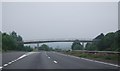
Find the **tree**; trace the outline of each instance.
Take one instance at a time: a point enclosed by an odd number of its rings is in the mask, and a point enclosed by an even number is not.
[[[11,36],[15,39],[17,39],[17,33],[15,31],[11,31],[13,32],[9,35]]]
[[[91,44],[87,44],[86,46],[86,50],[94,50],[107,51],[120,51],[120,47],[119,49],[120,43],[120,30],[119,30],[115,32],[110,32],[105,35],[102,33],[95,38],[94,40],[98,40],[99,38],[99,41],[95,41]]]
[[[0,30],[0,53],[2,50],[2,34]]]
[[[120,52],[120,30],[119,30],[115,32],[114,38],[114,42],[112,46],[110,47],[113,47],[113,50],[118,51]]]
[[[84,47],[80,44],[79,40],[75,40],[72,45],[71,48],[73,50],[82,50],[83,48]]]
[[[28,52],[33,51],[33,48],[29,46],[25,46],[23,47],[24,51],[30,51]]]
[[[42,50],[49,51],[49,46],[48,46],[45,44],[41,45],[38,49],[38,50]]]
[[[93,43],[92,42],[91,49],[94,50],[99,50],[100,47],[98,47],[102,45],[100,44],[102,39],[104,38],[104,34],[102,33],[99,35],[94,39],[93,39]],[[96,40],[98,41],[94,41],[94,40]]]
[[[17,37],[17,41],[23,41],[21,36],[19,34]]]
[[[18,50],[23,50],[24,44],[22,43],[23,41],[21,36],[19,35],[18,35],[16,40],[18,40],[16,41],[21,43],[17,43],[18,45]]]
[[[27,47],[26,47],[22,44],[24,43],[20,43],[18,42],[23,42],[22,38],[19,34],[18,36],[17,33],[13,31],[13,32],[9,34],[5,33],[2,33],[2,49],[5,51],[9,50],[13,50],[17,51],[15,50],[20,51],[31,51],[32,49],[33,48]]]
[[[99,39],[98,40],[103,38],[104,36],[104,34],[102,32],[101,34],[97,36],[94,40],[97,39],[95,40]]]
[[[91,43],[87,43],[85,49],[86,50],[91,50],[89,51],[93,50],[91,51],[98,50],[97,46],[95,44]]]
[[[103,40],[102,38],[98,45],[100,51],[101,50],[112,50],[111,47],[111,46],[114,42],[114,33],[112,31],[111,33],[107,33],[104,37]]]
[[[15,50],[17,46],[16,41],[12,39],[14,38],[9,35],[5,33],[3,33],[2,36],[2,42],[3,50],[7,51],[8,50]]]

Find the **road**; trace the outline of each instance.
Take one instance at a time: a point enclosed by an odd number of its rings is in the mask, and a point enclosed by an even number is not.
[[[100,62],[89,60],[88,59],[80,58],[73,56],[63,54],[56,52],[51,52],[41,51],[39,52],[28,52],[30,53],[22,52],[15,52],[11,53],[13,52],[7,54],[3,54],[3,69],[117,69],[118,67],[114,65]]]
[[[2,53],[0,51],[0,66],[2,66]]]
[[[16,51],[12,52],[14,51],[10,52],[2,53],[2,65],[5,64],[6,64],[11,61],[21,56],[27,52],[18,52]]]

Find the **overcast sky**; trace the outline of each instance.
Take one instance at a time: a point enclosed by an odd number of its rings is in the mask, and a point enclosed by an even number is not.
[[[117,3],[113,2],[70,2],[72,3],[64,2],[37,2],[15,2],[13,3],[7,2],[2,4],[2,16],[3,22],[2,27],[2,31],[7,32],[16,31],[18,34],[22,36],[24,40],[43,39],[49,39],[66,38],[93,38],[100,34],[101,33],[113,32],[117,30],[118,28],[118,7]]]

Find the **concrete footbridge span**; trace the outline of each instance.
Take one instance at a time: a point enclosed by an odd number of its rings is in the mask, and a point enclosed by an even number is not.
[[[58,42],[73,42],[77,40],[77,41],[81,43],[92,42],[96,42],[100,40],[87,39],[47,39],[43,40],[45,39],[41,39],[39,40],[29,40],[23,41],[23,44],[32,44],[41,43],[45,43]]]
[[[59,42],[75,42],[76,41],[80,43],[84,46],[86,45],[84,44],[90,42],[88,43],[97,42],[100,40],[90,39],[91,38],[87,39],[82,39],[84,38],[81,39],[41,39],[37,40],[39,39],[35,40],[25,40],[21,43],[26,44],[37,44],[37,47],[39,47],[39,44],[42,43],[46,43]]]

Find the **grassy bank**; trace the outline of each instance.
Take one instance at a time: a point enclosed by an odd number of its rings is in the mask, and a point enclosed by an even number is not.
[[[96,54],[89,53],[85,53],[77,51],[70,51],[68,52],[63,52],[66,54],[73,55],[74,56],[86,58],[91,59],[97,60],[101,61],[108,62],[116,64],[118,63],[118,58],[120,58],[120,56],[119,56],[116,54],[107,54],[95,53]]]

